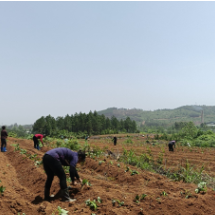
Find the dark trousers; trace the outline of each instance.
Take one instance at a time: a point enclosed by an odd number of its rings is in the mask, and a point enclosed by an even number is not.
[[[37,138],[34,136],[33,135],[34,147],[35,148],[37,148],[39,146],[39,142]]]
[[[1,138],[1,147],[6,147],[6,139]]]
[[[169,144],[169,151],[174,151],[174,149],[172,144]]]
[[[47,175],[47,179],[45,184],[45,188],[50,190],[52,182],[55,175],[59,178],[60,182],[60,185],[61,189],[65,189],[67,188],[66,177],[65,173],[60,162],[51,156],[47,154],[46,153],[43,157],[43,161],[44,169]]]

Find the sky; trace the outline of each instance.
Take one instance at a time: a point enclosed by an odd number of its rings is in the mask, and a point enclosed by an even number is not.
[[[215,15],[214,10],[215,2],[0,2],[0,87],[1,91],[0,114],[0,125],[17,123],[22,124],[32,124],[40,117],[50,115],[54,117],[69,115],[81,112],[98,111],[111,107],[124,108],[136,108],[146,110],[153,110],[167,108],[171,109],[186,105],[215,105],[213,91],[215,72]]]

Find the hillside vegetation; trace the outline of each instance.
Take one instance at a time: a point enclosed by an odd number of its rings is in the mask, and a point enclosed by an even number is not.
[[[200,125],[201,123],[201,114],[203,110],[204,120],[203,122],[207,124],[211,123],[215,123],[215,106],[183,106],[178,108],[172,109],[160,109],[153,111],[144,111],[140,109],[111,108],[105,109],[107,110],[98,111],[98,114],[103,114],[107,117],[110,117],[114,115],[117,119],[124,119],[129,116],[131,120],[135,120],[138,124],[138,126],[142,125],[151,126],[162,126],[167,127],[172,125],[176,122],[183,122],[181,121],[188,122],[192,122],[196,125]]]

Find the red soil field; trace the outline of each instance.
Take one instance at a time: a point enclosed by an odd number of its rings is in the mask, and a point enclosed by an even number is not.
[[[60,190],[58,178],[56,176],[52,184],[51,193],[56,196],[52,202],[43,201],[46,176],[42,166],[36,167],[33,161],[18,151],[14,151],[15,147],[11,144],[19,144],[21,149],[26,149],[28,153],[37,154],[40,159],[49,148],[45,147],[40,151],[33,148],[33,141],[12,138],[8,138],[8,143],[7,152],[0,153],[0,160],[1,164],[0,173],[0,186],[6,187],[3,195],[0,194],[0,214],[5,215],[24,213],[27,215],[45,214],[50,215],[53,213],[57,214],[56,210],[58,206],[70,212],[67,214],[108,214],[112,215],[131,214],[163,214],[167,215],[190,214],[215,214],[215,192],[210,187],[205,194],[196,194],[195,190],[198,185],[179,182],[174,182],[164,176],[146,171],[130,166],[130,169],[137,170],[140,174],[132,176],[129,172],[125,172],[126,166],[122,162],[118,168],[117,164],[120,163],[114,160],[111,166],[109,158],[99,158],[95,160],[87,158],[85,164],[77,166],[81,179],[88,179],[92,185],[90,188],[81,189],[80,185],[73,186],[70,192],[71,197],[77,198],[77,202],[69,203],[61,202],[58,191]],[[188,159],[198,166],[205,162],[205,167],[212,173],[214,173],[213,164],[215,155],[214,150],[207,149],[202,153],[200,149],[191,152],[189,148],[178,147],[174,153],[169,153],[164,142],[165,150],[165,159],[168,159],[167,166],[173,166],[182,160]],[[114,148],[112,142],[107,143],[99,139],[90,139],[89,143],[110,149],[115,152],[123,151],[123,139],[118,139],[118,145]],[[102,199],[102,203],[98,203],[98,207],[96,211],[92,211],[84,202],[88,199],[97,199],[98,196]],[[141,146],[143,139],[137,139],[132,146],[125,147],[132,148],[139,153],[146,149],[146,146]],[[161,149],[160,147],[149,145],[154,156],[157,156]],[[137,203],[134,200],[137,195],[147,194],[144,200]],[[125,205],[121,206],[117,203],[113,207],[112,199],[123,201]],[[193,195],[186,200],[185,196],[188,192]],[[164,191],[169,195],[165,196],[160,195]],[[104,161],[100,166],[99,163],[100,159]]]

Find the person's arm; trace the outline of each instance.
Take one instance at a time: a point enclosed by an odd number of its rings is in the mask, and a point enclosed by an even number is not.
[[[81,180],[75,167],[70,165],[70,177],[72,181],[73,185],[74,184],[75,178],[80,182],[82,182],[82,180]]]
[[[42,135],[40,138],[40,140],[41,142],[44,147],[43,137]]]

